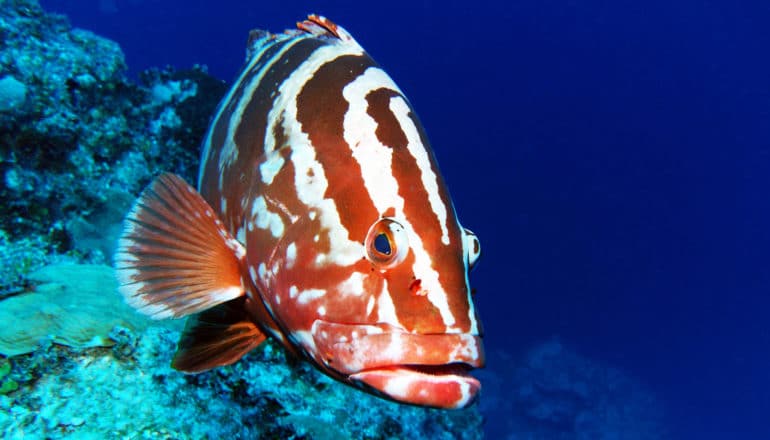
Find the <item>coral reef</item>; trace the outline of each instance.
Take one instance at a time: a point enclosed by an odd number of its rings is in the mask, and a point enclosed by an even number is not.
[[[11,110],[23,103],[26,97],[26,85],[12,76],[4,76],[0,81],[0,111],[6,111]]]
[[[15,243],[33,237],[45,254],[66,253],[94,262],[109,262],[119,219],[133,197],[153,176],[163,171],[172,171],[193,182],[196,174],[200,140],[210,115],[225,89],[224,83],[208,76],[200,66],[184,72],[169,70],[147,72],[141,75],[143,84],[135,84],[126,77],[124,56],[116,43],[83,30],[71,28],[65,17],[46,13],[34,0],[6,0],[0,12],[0,117],[0,172],[4,184],[0,186],[0,226],[4,240]],[[16,277],[0,278],[0,291],[18,289],[20,279]],[[35,260],[31,270],[48,262]]]
[[[25,290],[27,282],[25,275],[34,269],[42,266],[52,258],[47,253],[48,242],[42,237],[33,235],[29,237],[22,237],[16,240],[10,240],[6,232],[0,229],[0,299],[17,294]]]
[[[151,327],[136,339],[127,336],[127,346],[100,349],[74,350],[54,345],[44,345],[32,354],[11,358],[14,367],[9,376],[18,384],[18,390],[0,396],[0,437],[63,438],[71,436],[81,438],[256,438],[369,439],[401,438],[468,439],[480,438],[481,418],[477,410],[445,411],[406,406],[376,398],[329,379],[307,363],[287,359],[283,349],[269,341],[234,365],[195,375],[185,375],[168,367],[179,332],[165,328]],[[121,328],[122,335],[131,335],[130,331]]]

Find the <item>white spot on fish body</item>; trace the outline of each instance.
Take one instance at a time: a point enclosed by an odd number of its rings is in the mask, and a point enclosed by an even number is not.
[[[264,197],[260,196],[254,199],[252,207],[252,217],[254,220],[255,226],[261,229],[269,229],[272,235],[277,238],[282,236],[284,231],[284,224],[279,214],[269,211]]]
[[[374,296],[370,296],[367,305],[366,314],[367,316],[371,314],[375,304],[375,301]]]
[[[453,350],[448,359],[452,362],[458,359],[470,359],[477,360],[480,352],[476,339],[470,335],[463,335],[461,342],[456,345]]]
[[[294,265],[297,255],[297,251],[296,244],[293,242],[287,246],[286,253],[286,268],[291,269]]]
[[[267,154],[267,158],[259,167],[263,183],[270,185],[275,177],[281,169],[285,161],[281,154],[274,151]]]
[[[313,300],[321,298],[326,294],[326,290],[320,289],[308,289],[300,292],[297,298],[297,302],[301,304],[306,304]]]
[[[390,295],[387,282],[383,282],[383,287],[377,301],[378,322],[385,323],[400,327],[403,327],[398,320],[396,313],[394,304]]]
[[[388,378],[387,383],[383,390],[388,395],[401,398],[405,398],[408,394],[410,386],[413,382],[412,378],[408,376],[395,376]]]
[[[258,273],[261,280],[266,283],[267,281],[267,269],[265,263],[261,263],[258,268]]]
[[[364,276],[361,272],[353,272],[349,278],[340,283],[337,287],[337,291],[342,294],[348,295],[361,296],[364,292],[363,284]]]
[[[393,334],[390,334],[390,341],[385,349],[378,355],[385,358],[390,359],[403,359],[404,352],[402,342],[401,344],[401,339]]]

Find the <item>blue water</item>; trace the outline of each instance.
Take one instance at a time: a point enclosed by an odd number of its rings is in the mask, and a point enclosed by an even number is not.
[[[347,2],[318,2],[312,11],[301,1],[259,2],[234,1],[46,0],[43,7],[67,14],[74,24],[120,42],[133,75],[150,66],[207,64],[211,74],[230,82],[243,60],[245,38],[250,27],[282,31],[311,11],[326,15],[345,26],[386,69],[414,104],[428,131],[463,222],[481,238],[484,255],[473,277],[488,349],[518,353],[555,335],[585,356],[615,365],[659,395],[675,438],[770,438],[770,280],[770,2],[535,0],[484,2],[431,1]],[[504,435],[491,420],[488,433],[491,439]],[[491,364],[489,370],[504,370],[505,366]]]

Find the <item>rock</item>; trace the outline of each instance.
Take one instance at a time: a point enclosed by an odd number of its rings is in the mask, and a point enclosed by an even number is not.
[[[0,79],[0,111],[7,111],[13,109],[23,103],[26,97],[26,93],[27,89],[24,83],[21,82],[12,76],[6,76]]]

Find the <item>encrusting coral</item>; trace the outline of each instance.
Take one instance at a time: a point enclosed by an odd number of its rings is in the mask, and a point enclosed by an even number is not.
[[[33,352],[43,340],[49,338],[55,343],[77,348],[114,345],[114,341],[109,338],[109,334],[116,325],[139,331],[145,328],[149,320],[139,315],[126,305],[117,293],[117,284],[113,270],[110,266],[96,265],[60,264],[45,267],[30,274],[27,279],[33,284],[32,291],[17,295],[0,302],[0,322],[14,324],[0,326],[0,355],[13,356]]]

